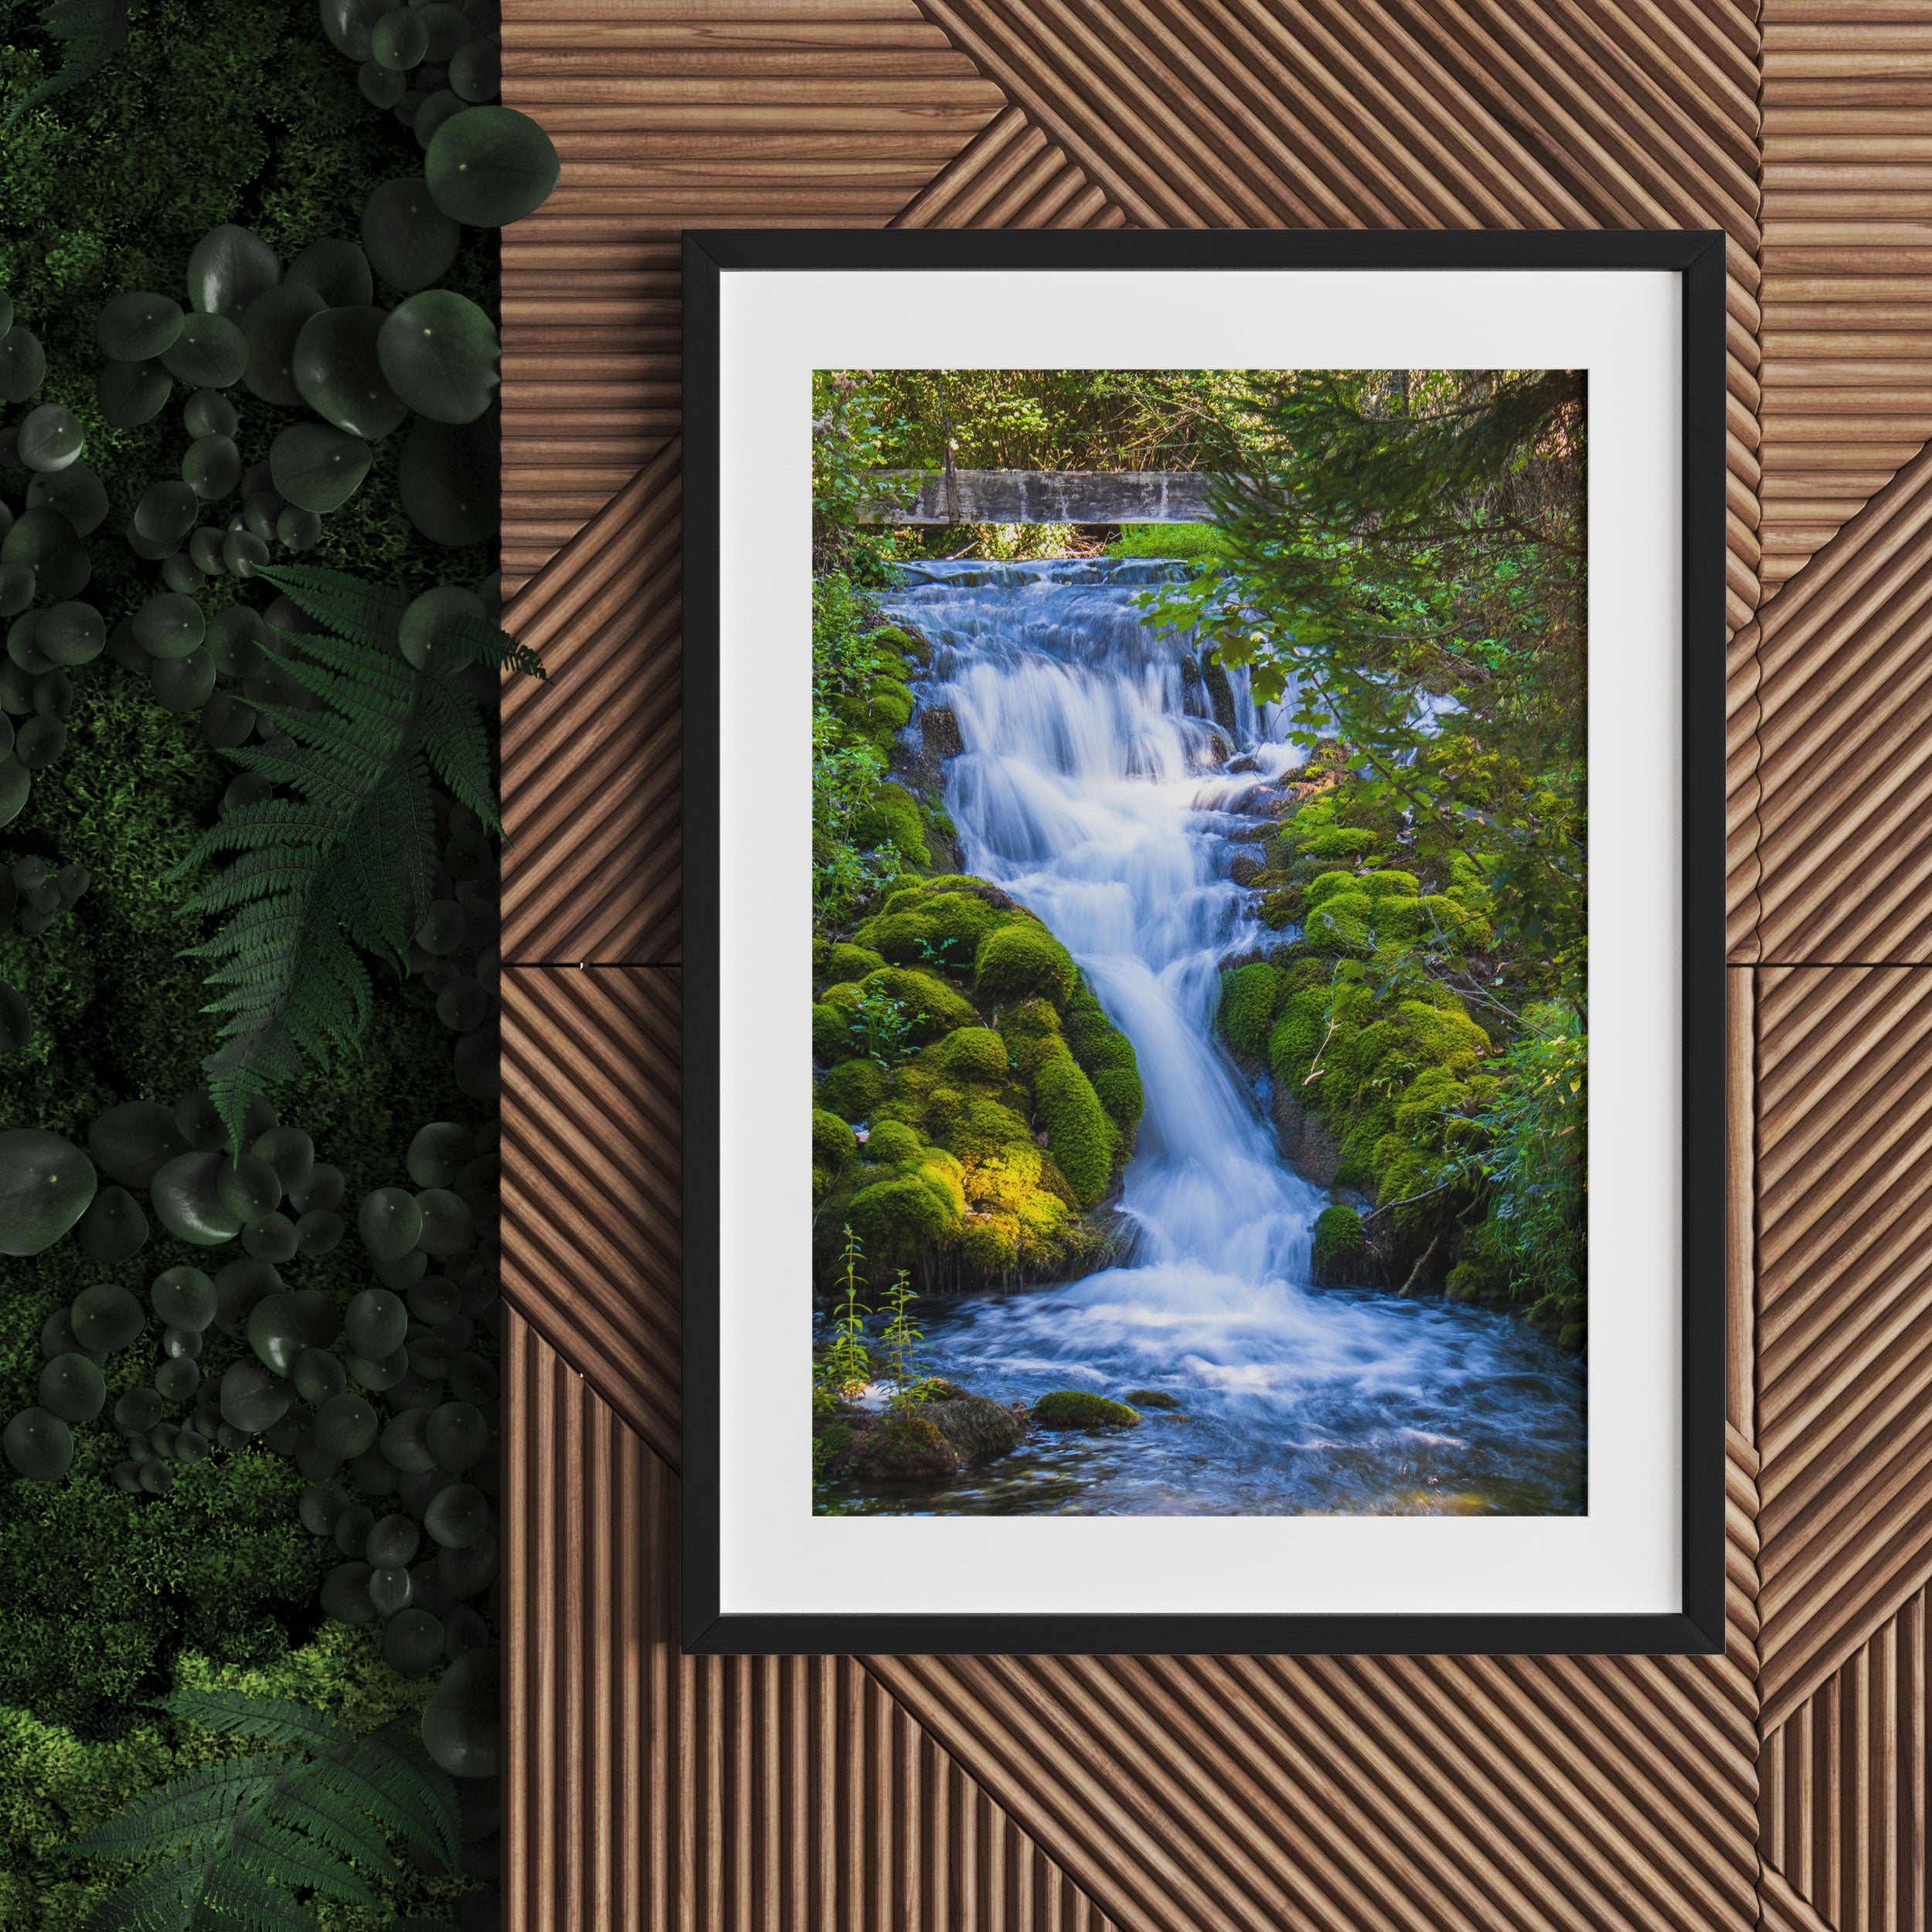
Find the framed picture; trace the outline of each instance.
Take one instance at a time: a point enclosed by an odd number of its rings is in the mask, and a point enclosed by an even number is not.
[[[1687,1652],[1723,1647],[1723,237],[1717,233],[724,233],[685,235],[685,1645],[726,1653]]]

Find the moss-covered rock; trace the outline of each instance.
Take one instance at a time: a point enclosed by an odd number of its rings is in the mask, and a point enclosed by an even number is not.
[[[1314,1280],[1318,1285],[1338,1285],[1360,1279],[1369,1249],[1366,1232],[1360,1213],[1347,1205],[1335,1204],[1325,1208],[1316,1220],[1312,1236],[1311,1266]]]
[[[822,957],[817,964],[817,975],[821,983],[826,986],[861,981],[889,963],[886,957],[866,946],[842,941],[822,947]]]
[[[880,997],[896,1002],[910,1024],[910,1039],[920,1045],[932,1042],[956,1029],[975,1024],[978,1017],[970,1002],[931,973],[906,968],[888,966],[871,974],[857,985],[857,995]],[[846,988],[834,988],[833,992],[845,992]]]
[[[1038,1109],[1046,1128],[1049,1148],[1083,1209],[1095,1206],[1106,1193],[1113,1169],[1114,1141],[1107,1116],[1090,1080],[1064,1049],[1059,1054],[1044,1056],[1033,1078]]]
[[[990,1460],[1009,1452],[1022,1439],[1022,1424],[1012,1411],[992,1399],[961,1392],[950,1398],[903,1405],[897,1413],[912,1415],[934,1424],[955,1451],[963,1464]]]
[[[869,1120],[884,1100],[888,1090],[887,1077],[883,1070],[870,1060],[850,1059],[832,1066],[819,1086],[819,1095],[825,1107],[848,1121],[854,1123]]]
[[[997,1007],[1014,1001],[1041,998],[1060,1005],[1070,996],[1080,983],[1077,968],[1064,947],[1038,920],[1018,920],[996,927],[981,944],[975,959],[975,988],[981,1000]]]
[[[1059,1390],[1042,1396],[1030,1411],[1031,1420],[1039,1427],[1052,1431],[1092,1431],[1139,1427],[1141,1418],[1134,1408],[1086,1390]]]
[[[853,1050],[848,1012],[840,1006],[821,1002],[814,1002],[811,1013],[811,1039],[814,1059],[822,1063],[834,1063],[846,1056]]]
[[[930,863],[930,853],[925,841],[923,824],[917,801],[904,787],[888,781],[876,787],[858,811],[852,824],[852,835],[855,843],[866,849],[893,848],[910,865],[923,867]]]
[[[1182,1406],[1179,1399],[1170,1392],[1144,1389],[1128,1391],[1124,1399],[1126,1403],[1140,1409],[1152,1409],[1167,1411],[1178,1411]]]
[[[965,1459],[934,1422],[923,1414],[889,1413],[880,1418],[866,1418],[852,1422],[849,1443],[842,1458],[846,1472],[870,1479],[934,1484],[959,1472]]]
[[[813,1182],[815,1201],[821,1199],[835,1182],[858,1160],[858,1145],[851,1126],[834,1113],[815,1107],[812,1113]]]
[[[1246,1056],[1258,1056],[1264,1048],[1281,988],[1281,976],[1266,962],[1255,961],[1222,973],[1218,1023],[1223,1036],[1236,1053]]]
[[[942,1066],[954,1080],[966,1084],[998,1085],[1006,1079],[1011,1065],[1005,1042],[996,1030],[979,1026],[968,1026],[952,1032],[940,1043],[939,1052]]]

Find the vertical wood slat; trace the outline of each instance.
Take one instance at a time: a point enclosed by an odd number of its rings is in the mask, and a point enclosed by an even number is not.
[[[512,1311],[504,1326],[506,1712],[505,1923],[514,1932],[656,1932],[671,1927],[699,1932],[1025,1932],[1039,1899],[1066,1896],[1065,1876],[864,1669],[851,1659],[685,1658],[676,1641],[678,1485],[675,1477],[542,1336]],[[1115,1929],[1081,1900],[1082,1922],[1098,1932]]]

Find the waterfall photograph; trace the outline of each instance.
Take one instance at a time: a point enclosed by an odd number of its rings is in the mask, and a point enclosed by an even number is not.
[[[1587,1513],[1587,384],[1582,369],[930,369],[818,370],[812,399],[812,1502],[818,1515],[1566,1515]]]

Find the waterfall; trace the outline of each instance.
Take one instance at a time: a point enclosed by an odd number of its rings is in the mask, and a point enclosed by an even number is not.
[[[1299,755],[1284,741],[1282,707],[1255,706],[1243,672],[1231,672],[1219,722],[1186,639],[1145,627],[1135,597],[1175,569],[1158,563],[1064,561],[1015,565],[916,565],[886,607],[933,642],[921,701],[951,708],[964,749],[947,766],[946,796],[968,871],[995,881],[1041,917],[1077,959],[1103,1006],[1137,1049],[1147,1105],[1118,1205],[1136,1236],[1128,1260],[1067,1285],[929,1311],[934,1365],[977,1390],[1029,1399],[1053,1387],[1090,1387],[1117,1398],[1137,1386],[1172,1393],[1182,1407],[1127,1437],[1047,1447],[968,1491],[952,1507],[1240,1511],[1476,1509],[1543,1512],[1580,1506],[1582,1394],[1577,1366],[1517,1320],[1426,1302],[1310,1287],[1311,1230],[1326,1196],[1284,1164],[1260,1107],[1216,1038],[1219,960],[1272,940],[1228,875],[1236,829],[1253,824]]]

